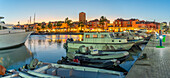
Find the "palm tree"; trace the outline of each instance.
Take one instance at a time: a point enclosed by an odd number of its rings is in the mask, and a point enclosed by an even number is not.
[[[48,27],[48,28],[52,29],[52,25],[51,22],[49,22]]]
[[[72,23],[72,20],[69,20],[68,17],[65,19],[65,23],[67,23],[67,33],[68,31],[68,26],[71,28],[70,26],[72,25],[71,21]]]
[[[68,17],[66,18],[65,19],[65,24],[68,20]]]
[[[108,21],[107,20],[106,17],[102,16],[101,15],[100,22],[101,27],[102,25],[103,31],[104,29],[104,22]]]
[[[84,27],[84,26],[83,22],[79,22],[78,27],[81,27],[81,31],[79,32],[82,32],[82,27]]]

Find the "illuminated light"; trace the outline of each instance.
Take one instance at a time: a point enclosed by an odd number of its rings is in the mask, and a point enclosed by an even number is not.
[[[51,30],[54,31],[55,31],[55,29]]]
[[[162,34],[160,37],[159,35],[160,39],[164,39],[163,38]]]
[[[55,39],[52,39],[53,42],[55,42]]]

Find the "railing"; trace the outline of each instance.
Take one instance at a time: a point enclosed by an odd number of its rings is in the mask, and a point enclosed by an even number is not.
[[[25,32],[25,30],[15,29],[17,30],[8,29],[4,29],[6,30],[0,30],[0,34],[5,34],[14,33],[18,33]]]

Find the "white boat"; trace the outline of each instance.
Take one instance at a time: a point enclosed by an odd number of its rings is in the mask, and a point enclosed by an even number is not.
[[[14,30],[13,25],[6,24],[0,21],[0,49],[4,49],[14,47],[25,43],[25,42],[32,32],[26,32],[25,30],[19,29],[15,29]],[[3,17],[0,17],[0,19],[3,19]]]
[[[48,63],[39,62],[38,65],[39,63],[39,68],[32,70],[27,69],[23,68],[20,68],[20,71],[12,70],[7,71],[13,73],[11,74],[7,74],[1,78],[9,78],[14,77],[19,78],[17,77],[26,78],[105,78],[103,77],[108,78],[120,78],[124,77],[123,73],[121,72],[110,70],[96,68],[88,67],[79,66],[67,65],[60,64]]]
[[[71,49],[69,50],[73,49],[76,50],[81,46],[83,46],[90,47],[90,46],[96,49],[101,50],[114,50],[112,51],[121,50],[128,50],[133,46],[134,42],[128,42],[127,39],[119,38],[115,38],[115,35],[112,33],[104,32],[106,33],[84,33],[83,41],[77,41],[67,40],[66,44],[64,45],[68,50]]]

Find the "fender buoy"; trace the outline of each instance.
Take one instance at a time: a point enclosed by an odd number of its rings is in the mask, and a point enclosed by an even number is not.
[[[78,63],[80,61],[77,59],[75,59],[72,61]]]
[[[6,69],[6,68],[1,65],[0,66],[0,75],[5,75]]]

